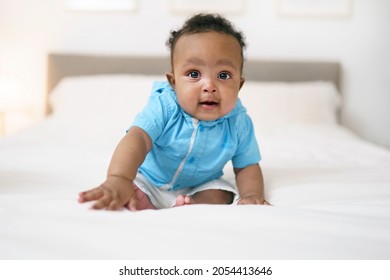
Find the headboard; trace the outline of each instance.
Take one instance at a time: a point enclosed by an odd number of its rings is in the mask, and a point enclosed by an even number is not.
[[[74,76],[104,74],[134,74],[157,75],[162,75],[170,69],[170,66],[168,57],[138,56],[89,55],[81,54],[57,53],[51,53],[48,55],[47,78],[47,92],[49,93],[63,77]],[[331,61],[293,61],[271,60],[252,60],[250,59],[244,62],[244,76],[246,80],[265,81],[283,81],[288,82],[311,81],[320,80],[333,82],[339,90],[340,88],[340,63]],[[49,106],[47,106],[47,113],[51,112]]]

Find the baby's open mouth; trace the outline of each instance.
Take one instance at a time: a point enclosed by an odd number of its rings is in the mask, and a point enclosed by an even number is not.
[[[199,103],[202,105],[211,106],[214,106],[218,104],[217,102],[211,101],[204,101]]]

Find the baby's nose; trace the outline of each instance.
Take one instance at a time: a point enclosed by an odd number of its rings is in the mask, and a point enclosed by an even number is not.
[[[216,92],[217,89],[216,86],[215,82],[211,79],[205,79],[204,81],[203,88],[203,92],[211,93]]]

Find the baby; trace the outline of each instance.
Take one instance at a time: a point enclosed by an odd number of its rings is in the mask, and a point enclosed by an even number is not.
[[[255,136],[252,122],[238,97],[239,90],[244,85],[243,70],[243,51],[245,44],[242,33],[235,30],[231,23],[220,15],[208,14],[198,14],[187,20],[181,29],[171,32],[168,44],[171,54],[171,72],[166,73],[167,81],[155,83],[146,107],[137,115],[132,125],[114,151],[109,167],[106,180],[99,186],[79,194],[79,202],[95,201],[92,208],[114,210],[126,207],[130,210],[157,209],[194,204],[230,204],[234,201],[235,195],[239,196],[238,204],[269,204],[265,199],[262,173],[259,163],[261,157]],[[230,159],[233,164],[237,188],[221,178],[223,168]]]

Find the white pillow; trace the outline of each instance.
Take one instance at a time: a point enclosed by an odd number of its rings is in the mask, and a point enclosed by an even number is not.
[[[126,131],[132,123],[136,115],[143,109],[149,97],[154,82],[166,80],[165,76],[112,75],[97,75],[95,76],[89,76],[71,77],[63,79],[56,87],[51,94],[50,99],[53,110],[53,114],[51,118],[55,125],[61,128],[61,132],[59,136],[63,142],[72,143],[90,148],[106,149],[110,147],[113,149],[121,138],[125,135]]]
[[[333,83],[320,81],[287,83],[279,82],[260,82],[246,81],[243,86],[240,92],[240,97],[245,107],[246,107],[254,122],[259,125],[279,125],[305,124],[328,125],[337,123],[337,115],[340,104],[340,96]]]
[[[69,77],[65,78],[58,84],[50,95],[50,102],[55,116],[63,118],[79,119],[91,117],[115,120],[126,118],[129,125],[133,118],[145,105],[150,94],[154,82],[165,80],[165,76],[129,75],[94,75],[92,76],[87,76]]]
[[[154,82],[165,80],[165,76],[125,75],[96,75],[92,76],[69,77],[62,80],[53,91],[50,97],[55,117],[68,121],[77,121],[79,126],[90,123],[89,129],[93,129],[95,125],[115,126],[124,129],[129,126],[137,113],[145,106]],[[332,83],[319,81],[315,82],[284,83],[279,82],[262,82],[246,81],[239,95],[256,125],[268,125],[315,124],[337,124],[337,112],[340,102],[340,96]]]

